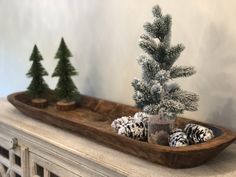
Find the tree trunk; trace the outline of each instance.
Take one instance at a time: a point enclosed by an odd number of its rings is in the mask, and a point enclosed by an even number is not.
[[[34,107],[41,108],[42,109],[47,107],[48,103],[49,102],[45,99],[41,98],[35,98],[37,99],[32,99],[32,101],[31,102]]]
[[[62,111],[70,111],[76,109],[76,102],[74,101],[70,101],[70,102],[62,100],[63,101],[58,101],[56,104],[56,106],[57,110]]]

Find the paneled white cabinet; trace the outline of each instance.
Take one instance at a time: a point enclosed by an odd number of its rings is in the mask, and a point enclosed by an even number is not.
[[[87,177],[96,176],[128,176],[124,171],[109,164],[103,163],[102,154],[107,148],[97,144],[77,135],[72,134],[69,132],[43,123],[25,116],[18,111],[6,101],[0,101],[1,110],[0,111],[0,177],[70,177],[89,176]],[[98,152],[100,148],[102,151]]]
[[[1,128],[0,149],[0,177],[78,177],[83,174],[79,172],[74,171],[70,168],[66,168],[67,164],[67,159],[59,159],[56,154],[49,152],[49,149],[45,150],[41,145],[41,147],[36,144],[32,142],[26,142],[26,139],[20,139],[25,137],[22,133],[22,135],[18,133],[18,135],[14,134],[9,134],[9,132],[5,133],[3,132],[4,128]],[[88,176],[92,175],[89,171],[83,175]],[[100,174],[93,173],[96,176],[100,176]]]

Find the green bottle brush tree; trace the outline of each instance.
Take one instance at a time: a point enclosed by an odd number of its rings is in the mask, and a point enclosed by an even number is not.
[[[75,108],[76,104],[76,100],[78,100],[80,96],[80,94],[71,77],[72,76],[74,76],[78,74],[76,70],[72,65],[70,62],[69,57],[73,57],[65,42],[63,38],[62,37],[60,45],[55,56],[55,59],[59,59],[58,63],[52,75],[52,77],[59,77],[59,78],[55,91],[56,96],[61,100],[57,102],[57,109],[67,111],[65,110],[70,110]]]
[[[44,68],[41,63],[41,60],[43,60],[43,58],[38,49],[36,45],[35,45],[33,49],[32,53],[29,60],[33,62],[30,69],[26,75],[32,78],[32,80],[30,84],[27,89],[28,90],[27,92],[32,98],[32,104],[37,107],[42,108],[46,107],[47,103],[47,99],[45,97],[46,92],[50,91],[49,90],[49,88],[45,81],[44,82],[43,76],[47,76],[48,74],[46,70]]]
[[[48,75],[47,71],[45,70],[40,62],[43,58],[38,49],[36,45],[34,47],[30,59],[33,63],[27,75],[28,77],[32,77],[32,80],[28,88],[27,94],[32,98],[32,105],[39,108],[45,108],[47,105],[47,99],[50,94],[50,99],[57,100],[59,101],[56,104],[57,109],[63,111],[67,111],[72,110],[76,108],[76,104],[80,97],[80,94],[71,77],[78,74],[75,68],[71,64],[69,59],[72,55],[65,42],[62,37],[60,45],[56,53],[55,59],[59,59],[58,63],[51,77],[59,77],[57,85],[54,91],[50,90],[48,86],[42,77]]]

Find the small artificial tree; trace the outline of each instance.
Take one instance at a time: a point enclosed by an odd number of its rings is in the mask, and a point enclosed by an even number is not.
[[[132,85],[135,91],[134,98],[135,102],[138,107],[143,109],[143,111],[151,115],[155,115],[159,114],[160,118],[171,119],[175,119],[177,114],[182,114],[184,110],[191,111],[196,111],[198,106],[197,101],[199,100],[198,96],[194,93],[188,91],[182,90],[178,84],[172,82],[173,79],[183,77],[187,77],[192,75],[196,72],[193,67],[183,66],[173,66],[176,60],[177,60],[184,48],[183,44],[179,44],[172,46],[170,42],[171,38],[171,28],[172,20],[170,15],[163,15],[159,6],[158,5],[153,7],[154,22],[152,24],[148,22],[144,24],[144,28],[146,33],[141,35],[139,43],[140,46],[148,56],[142,55],[138,58],[138,62],[142,67],[143,71],[142,76],[142,80],[136,79],[133,80]]]
[[[30,69],[26,75],[29,77],[32,77],[32,80],[30,84],[27,89],[29,94],[30,95],[34,98],[41,98],[49,89],[48,85],[46,83],[43,78],[43,76],[47,76],[48,74],[47,72],[42,65],[40,61],[44,59],[43,58],[40,53],[36,45],[35,45],[33,49],[32,53],[29,60],[34,62],[32,64],[32,65]]]
[[[64,39],[62,37],[60,45],[57,52],[55,56],[56,59],[59,59],[59,61],[52,75],[52,77],[59,77],[59,81],[58,82],[55,90],[56,94],[60,99],[65,101],[68,102],[78,99],[79,95],[79,93],[76,86],[71,78],[71,76],[77,75],[76,69],[74,68],[70,62],[69,57],[72,57],[72,55],[65,42],[64,43]]]

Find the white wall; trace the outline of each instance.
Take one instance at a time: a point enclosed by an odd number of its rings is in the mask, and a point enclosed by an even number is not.
[[[143,32],[142,24],[146,21],[152,21],[151,7],[158,3],[165,13],[170,13],[173,18],[172,38],[173,44],[180,42],[187,47],[176,64],[191,65],[195,66],[198,72],[195,76],[187,79],[178,80],[184,88],[197,92],[201,96],[199,111],[191,113],[186,112],[185,116],[222,125],[236,130],[236,81],[236,76],[234,72],[236,68],[236,25],[235,21],[236,11],[236,2],[232,0],[225,1],[221,0],[187,0],[170,1],[172,0],[149,1],[133,0],[49,0],[0,0],[0,98],[12,92],[24,90],[31,81],[24,76],[31,64],[28,60],[34,44],[37,44],[45,60],[43,64],[51,75],[57,61],[53,58],[59,44],[60,39],[63,35],[74,56],[71,60],[81,74],[73,79],[82,93],[129,104],[134,104],[132,99],[133,89],[130,84],[133,77],[140,77],[141,69],[136,62],[137,56],[143,52],[138,46],[139,35]],[[53,89],[58,79],[47,77],[46,80]]]

